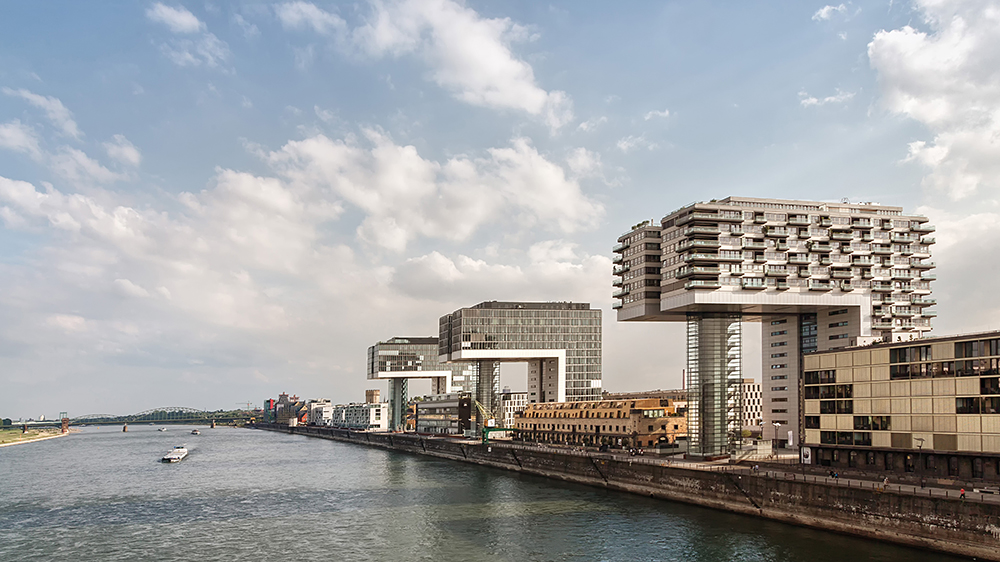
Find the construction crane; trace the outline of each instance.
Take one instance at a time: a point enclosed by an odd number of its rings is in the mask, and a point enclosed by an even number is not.
[[[251,411],[256,409],[255,405],[253,403],[248,401],[249,402],[245,402],[237,403],[237,405],[244,406],[246,406],[246,411]]]
[[[485,408],[478,400],[474,400],[475,404],[483,418],[482,437],[482,442],[485,446],[489,444],[489,434],[493,432],[502,431],[510,431],[515,432],[520,430],[513,428],[506,428],[497,426],[496,416]]]

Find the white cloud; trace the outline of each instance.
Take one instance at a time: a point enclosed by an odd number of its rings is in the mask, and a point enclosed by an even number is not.
[[[357,232],[362,239],[390,250],[401,251],[416,237],[423,236],[459,241],[466,239],[483,224],[503,217],[526,226],[537,225],[546,230],[572,232],[592,227],[603,212],[603,207],[585,196],[576,181],[566,177],[564,170],[540,155],[527,139],[517,138],[507,148],[492,148],[481,158],[455,157],[443,163],[423,159],[412,146],[399,146],[381,132],[366,129],[364,144],[352,139],[335,141],[321,135],[301,141],[291,141],[280,150],[269,154],[268,161],[293,185],[328,189],[367,214]]]
[[[130,297],[145,298],[150,296],[149,292],[145,289],[135,284],[131,281],[127,279],[115,279],[114,282],[115,289],[123,296]]]
[[[577,128],[582,131],[587,132],[591,131],[595,129],[600,125],[607,122],[608,118],[606,116],[602,116],[598,118],[593,118],[579,124]]]
[[[372,11],[365,24],[349,32],[343,19],[310,3],[296,2],[281,4],[275,10],[285,27],[295,29],[307,28],[341,42],[350,42],[371,57],[416,55],[430,67],[433,81],[466,104],[494,109],[523,111],[540,119],[554,132],[573,120],[572,99],[563,91],[546,91],[537,85],[532,67],[512,53],[511,46],[516,41],[530,39],[534,36],[508,18],[483,18],[474,9],[450,0],[392,0],[384,2],[372,2]]]
[[[925,187],[941,191],[957,200],[985,189],[995,198],[1000,188],[1000,115],[1000,53],[993,47],[1000,43],[1000,28],[997,24],[997,8],[993,2],[920,0],[914,3],[930,31],[921,31],[909,26],[894,30],[878,32],[868,47],[870,62],[877,73],[883,102],[889,111],[910,118],[926,127],[933,136],[933,140],[918,140],[910,144],[908,160],[922,164],[929,171],[923,182]]]
[[[580,147],[573,150],[567,159],[567,163],[571,171],[578,177],[585,177],[595,175],[600,175],[602,168],[601,156],[597,153],[590,151],[585,148]]]
[[[645,148],[652,151],[660,147],[657,143],[648,141],[644,135],[636,136],[630,135],[617,141],[616,145],[623,153],[627,153],[637,148]]]
[[[160,23],[168,27],[173,33],[182,34],[189,34],[196,33],[203,30],[206,26],[200,20],[184,7],[174,8],[158,2],[146,10],[147,18],[155,22]]]
[[[834,95],[821,98],[817,98],[809,95],[806,91],[800,91],[798,95],[800,99],[800,105],[804,107],[822,106],[828,104],[837,104],[844,103],[852,99],[856,94],[852,92],[844,92],[838,89]]]
[[[281,4],[274,7],[276,14],[285,29],[302,29],[309,28],[320,34],[332,34],[345,32],[347,28],[346,22],[338,15],[327,12],[308,2],[298,1]]]
[[[78,139],[83,136],[70,112],[58,98],[39,95],[24,89],[14,90],[6,87],[1,90],[8,96],[20,97],[33,106],[43,110],[51,123],[55,126],[66,136]]]
[[[666,109],[661,111],[655,110],[648,112],[644,115],[644,120],[648,121],[649,120],[655,117],[667,118],[670,114],[669,110]]]
[[[125,179],[125,175],[112,172],[95,160],[91,158],[81,151],[70,147],[64,147],[59,151],[51,156],[50,168],[56,173],[74,184],[83,185],[106,184]]]
[[[56,314],[51,316],[47,320],[48,324],[67,332],[80,332],[85,330],[87,326],[87,322],[86,319],[80,316],[67,314]]]
[[[109,157],[122,163],[136,168],[140,165],[142,157],[140,152],[124,135],[115,134],[111,142],[105,142],[103,145]]]
[[[208,68],[217,68],[222,67],[228,63],[231,57],[231,52],[227,43],[219,39],[213,33],[205,33],[198,40],[178,39],[161,45],[161,51],[171,62],[181,67],[197,67],[204,66]]]
[[[233,22],[239,26],[243,32],[245,39],[251,40],[260,36],[259,28],[254,24],[249,22],[239,14],[235,14],[233,17]]]
[[[838,6],[827,5],[815,12],[811,19],[817,21],[829,20],[835,14],[845,14],[848,8],[843,4],[836,5]]]
[[[25,153],[37,160],[41,158],[42,153],[39,144],[39,139],[35,131],[29,126],[23,124],[16,119],[8,123],[0,124],[0,148]]]

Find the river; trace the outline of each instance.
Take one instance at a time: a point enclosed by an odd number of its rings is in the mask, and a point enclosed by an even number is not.
[[[4,561],[268,560],[525,561],[852,561],[951,561],[955,558],[696,507],[455,462],[281,433],[228,428],[201,428],[201,436],[190,435],[190,426],[168,426],[165,433],[147,425],[133,425],[123,434],[120,427],[87,427],[67,437],[0,449],[0,559]],[[192,453],[180,464],[161,464],[159,458],[177,444],[186,444]]]

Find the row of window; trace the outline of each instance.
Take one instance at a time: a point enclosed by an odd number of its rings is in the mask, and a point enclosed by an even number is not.
[[[1000,358],[937,362],[931,363],[890,365],[890,378],[894,380],[907,379],[960,377],[969,376],[987,376],[1000,374]]]

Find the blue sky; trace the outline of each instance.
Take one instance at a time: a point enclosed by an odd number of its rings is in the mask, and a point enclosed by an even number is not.
[[[611,245],[630,224],[661,216],[689,202],[733,195],[883,202],[927,214],[938,227],[938,334],[990,329],[999,303],[992,289],[1000,117],[998,2],[946,0],[841,3],[767,2],[557,3],[402,0],[377,2],[7,2],[0,7],[0,386],[0,415],[136,411],[171,404],[213,409],[282,392],[347,401],[362,398],[365,347],[394,335],[434,335],[439,315],[486,300],[581,300],[605,310],[605,389],[626,390],[678,387],[684,359],[680,325],[616,325],[611,307]],[[751,350],[744,369],[759,371]]]

